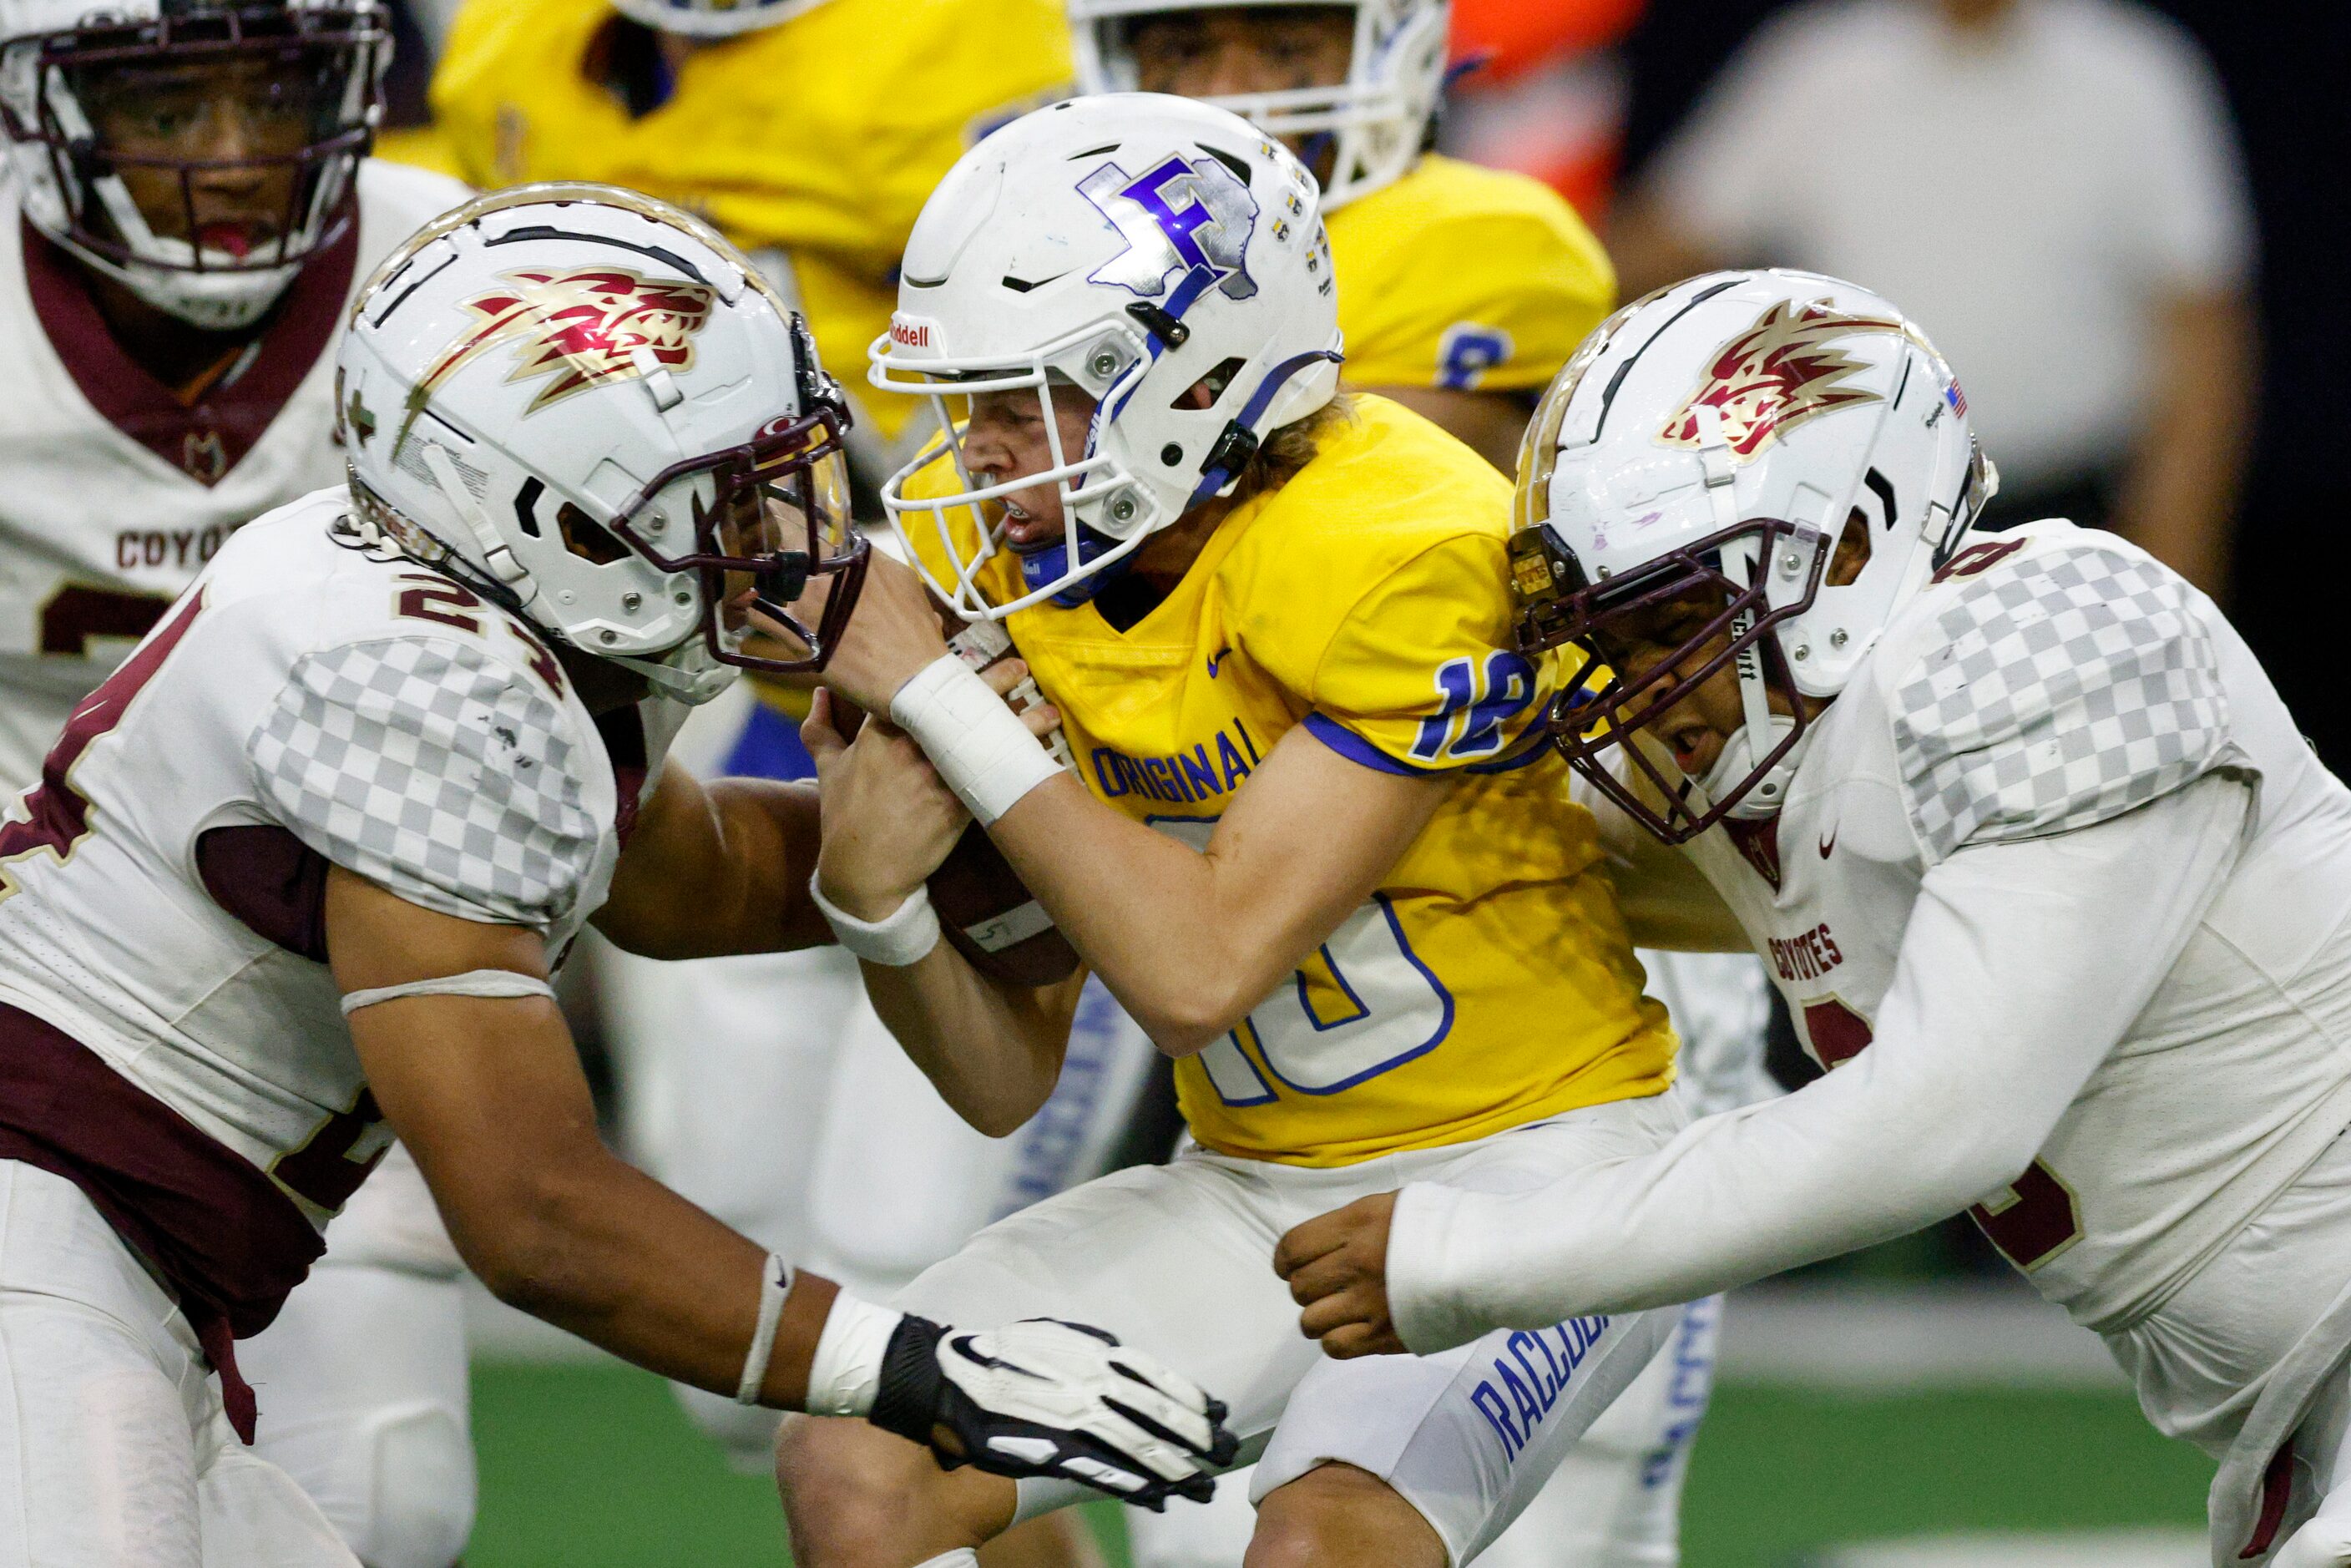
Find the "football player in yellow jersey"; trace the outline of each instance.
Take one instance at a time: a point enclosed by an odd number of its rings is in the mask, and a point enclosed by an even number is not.
[[[1327,0],[1308,4],[1267,4],[1265,0],[1068,0],[1081,91],[1144,89],[1201,99],[1242,114],[1296,151],[1324,186],[1326,219],[1340,277],[1350,387],[1380,392],[1434,419],[1508,472],[1532,403],[1583,337],[1614,308],[1615,277],[1603,248],[1565,201],[1537,180],[1457,161],[1426,151],[1446,75],[1447,0]]]
[[[1614,307],[1614,269],[1593,235],[1554,191],[1534,179],[1455,161],[1426,151],[1447,71],[1447,0],[1069,0],[1081,88],[1091,92],[1134,86],[1204,99],[1241,114],[1298,152],[1323,183],[1351,388],[1375,391],[1427,415],[1510,473],[1520,432],[1538,395],[1581,340]],[[1656,1568],[1677,1560],[1679,1495],[1693,1437],[1708,1403],[1720,1302],[1690,1305],[1672,1348],[1580,1445],[1520,1526],[1486,1555],[1499,1568]],[[1761,967],[1739,956],[1643,953],[1650,994],[1671,1001],[1681,1037],[1685,1099],[1719,1111],[1775,1091],[1761,1069],[1761,1035],[1770,1003]],[[1248,1527],[1229,1497],[1208,1508],[1129,1518],[1138,1568],[1236,1568]]]
[[[1071,74],[1066,28],[1056,0],[470,0],[455,19],[431,89],[439,139],[465,179],[484,189],[546,179],[593,180],[640,189],[698,212],[755,258],[803,309],[827,363],[855,365],[890,317],[898,260],[924,197],[977,135],[1066,90]],[[865,398],[860,411],[862,430],[894,439],[915,406],[905,400]]]
[[[1176,1364],[1217,1386],[1257,1467],[1257,1546],[1280,1563],[1445,1567],[1489,1542],[1673,1328],[1673,1313],[1583,1320],[1430,1357],[1327,1362],[1300,1338],[1270,1249],[1292,1213],[1424,1177],[1501,1191],[1666,1140],[1677,1125],[1670,1029],[1647,999],[1590,831],[1550,839],[1564,783],[1528,731],[1561,674],[1514,654],[1503,553],[1509,486],[1469,449],[1391,401],[1339,396],[1336,299],[1316,185],[1295,158],[1233,115],[1174,98],[1123,94],[1038,110],[967,155],[925,207],[873,379],[936,396],[954,435],[883,493],[930,583],[967,615],[1001,621],[1055,711],[1079,767],[1074,779],[945,646],[913,575],[877,561],[858,614],[874,641],[834,660],[831,690],[891,719],[842,747],[825,706],[806,727],[825,783],[820,903],[907,1052],[976,1124],[1016,1124],[1054,1084],[1078,981],[1034,991],[989,979],[943,943],[922,883],[971,811],[1090,966],[1177,1066],[1194,1144],[1173,1161],[1090,1182],[994,1225],[900,1295],[979,1322],[1070,1309],[1165,1343]],[[816,1420],[787,1427],[778,1459],[798,1560],[811,1568],[969,1568],[980,1542],[1076,1495],[934,1469],[919,1451]]]

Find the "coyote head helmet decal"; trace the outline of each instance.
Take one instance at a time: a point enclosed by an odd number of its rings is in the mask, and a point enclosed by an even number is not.
[[[1843,692],[1956,539],[1968,535],[1996,484],[1949,367],[1916,324],[1884,296],[1819,273],[1757,268],[1685,278],[1626,308],[1581,347],[1532,421],[1521,461],[1511,565],[1520,601],[1520,653],[1572,645],[1590,653],[1639,647],[1655,656],[1590,657],[1551,712],[1551,738],[1592,788],[1668,842],[1685,842],[1725,819],[1768,820],[1784,806],[1821,703]],[[1642,733],[1662,739],[1694,691],[1721,674],[1740,722],[1704,769],[1678,766],[1667,747],[1629,744]]]
[[[524,412],[528,417],[586,388],[661,369],[684,371],[695,362],[694,339],[710,320],[716,291],[701,284],[648,277],[622,267],[593,267],[569,269],[523,270],[504,274],[500,287],[467,299],[464,306],[483,319],[446,350],[418,384],[416,394],[425,399],[464,366],[498,345],[517,341],[521,348],[508,382],[550,377]]]
[[[1823,413],[1855,403],[1883,401],[1877,392],[1845,384],[1847,377],[1865,367],[1834,346],[1837,340],[1865,332],[1906,333],[1903,322],[1839,313],[1822,302],[1799,305],[1781,301],[1769,307],[1751,327],[1725,344],[1706,368],[1698,387],[1658,433],[1663,444],[1694,448],[1703,444],[1698,409],[1709,405],[1719,412],[1723,440],[1738,463],[1750,462],[1780,434]]]

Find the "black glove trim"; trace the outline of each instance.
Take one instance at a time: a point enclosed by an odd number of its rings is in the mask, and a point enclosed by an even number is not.
[[[883,1354],[873,1406],[867,1418],[875,1427],[928,1447],[932,1446],[944,1378],[935,1350],[946,1331],[941,1324],[907,1313],[893,1332]]]

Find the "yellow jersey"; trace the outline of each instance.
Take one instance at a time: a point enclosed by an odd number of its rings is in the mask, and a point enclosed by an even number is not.
[[[616,14],[608,0],[471,0],[457,15],[431,87],[438,141],[465,179],[484,190],[549,179],[601,181],[642,190],[701,214],[746,251],[783,250],[823,361],[858,394],[888,440],[917,409],[915,400],[865,393],[862,372],[868,344],[889,327],[900,256],[925,200],[964,151],[987,131],[1065,93],[1073,70],[1061,0],[830,0],[783,22],[699,49],[683,61],[669,100],[638,119],[590,72],[591,54]]]
[[[1362,765],[1394,772],[1451,771],[1459,782],[1371,897],[1240,1028],[1176,1067],[1181,1107],[1196,1140],[1218,1153],[1324,1166],[1473,1139],[1576,1107],[1660,1092],[1672,1081],[1674,1040],[1663,1009],[1642,996],[1642,976],[1604,875],[1593,820],[1569,803],[1564,765],[1534,729],[1560,668],[1531,665],[1511,649],[1513,608],[1506,561],[1510,484],[1467,447],[1394,402],[1365,395],[1291,482],[1234,509],[1169,596],[1123,633],[1091,606],[1035,605],[1009,616],[1007,628],[1062,721],[1088,789],[1116,810],[1199,848],[1253,770],[1298,724]],[[1018,560],[1007,552],[986,563],[981,584],[1000,602],[1021,593]],[[910,496],[950,494],[959,485],[944,459],[912,477]],[[945,567],[917,516],[908,528],[935,570]],[[968,534],[968,509],[949,516]]]
[[[1529,177],[1429,154],[1403,178],[1327,216],[1350,385],[1496,392],[1536,391],[1547,386],[1583,339],[1614,309],[1617,282],[1605,252],[1571,206],[1551,188]]]

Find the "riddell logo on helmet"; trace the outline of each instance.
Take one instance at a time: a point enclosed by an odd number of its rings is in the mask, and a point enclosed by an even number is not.
[[[927,324],[915,324],[893,318],[890,335],[893,342],[900,346],[919,349],[928,349],[931,345],[931,327]]]
[[[1687,401],[1667,422],[1658,437],[1666,445],[1694,448],[1706,444],[1698,409],[1710,406],[1719,412],[1722,440],[1739,463],[1752,461],[1775,439],[1802,423],[1837,408],[1883,400],[1878,392],[1847,384],[1847,377],[1868,367],[1831,346],[1836,340],[1866,333],[1909,334],[1903,322],[1840,314],[1819,303],[1798,306],[1783,301],[1771,305],[1754,325],[1722,347]]]
[[[501,279],[507,286],[465,300],[463,307],[484,319],[452,345],[419,382],[413,398],[416,408],[463,367],[503,342],[518,341],[523,347],[507,382],[551,376],[524,412],[529,415],[587,388],[644,374],[641,353],[660,369],[684,371],[695,363],[694,338],[707,325],[717,295],[701,284],[651,278],[627,269],[601,267],[509,272]]]

